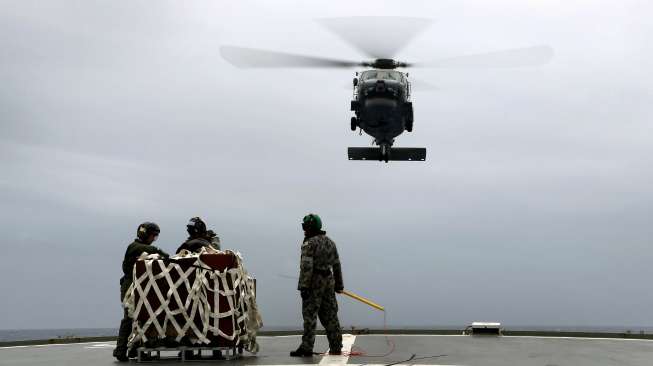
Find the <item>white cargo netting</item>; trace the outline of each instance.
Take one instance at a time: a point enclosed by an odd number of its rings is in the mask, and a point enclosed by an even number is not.
[[[217,337],[227,341],[234,345],[241,345],[250,352],[258,352],[256,334],[262,323],[255,300],[255,282],[243,267],[241,254],[229,251],[219,252],[212,250],[204,250],[198,254],[183,253],[171,259],[184,259],[178,263],[162,260],[157,254],[141,256],[145,270],[137,276],[136,265],[133,271],[134,280],[125,297],[123,304],[131,317],[135,319],[129,345],[147,341],[153,338],[161,338],[173,336],[178,343],[185,336],[195,344],[208,344]],[[236,266],[222,270],[213,269],[201,259],[203,254],[226,254],[235,257]]]

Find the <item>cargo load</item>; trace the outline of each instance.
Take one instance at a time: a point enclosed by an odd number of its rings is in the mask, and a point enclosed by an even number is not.
[[[133,270],[133,283],[125,297],[123,304],[134,321],[128,347],[148,347],[203,346],[238,349],[244,349],[254,353],[258,351],[256,336],[258,329],[263,325],[256,303],[256,288],[255,279],[248,274],[243,265],[242,256],[231,251],[204,250],[198,254],[190,253],[185,251],[169,259],[164,259],[155,254],[142,256],[136,263]]]

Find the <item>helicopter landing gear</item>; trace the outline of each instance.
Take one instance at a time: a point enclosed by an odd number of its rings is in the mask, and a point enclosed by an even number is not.
[[[389,161],[425,161],[426,155],[426,148],[417,148],[395,147],[386,142],[386,143],[379,144],[379,147],[348,147],[348,156],[349,160],[378,161],[383,161],[387,163]]]
[[[390,154],[391,148],[392,145],[388,143],[382,143],[379,145],[381,154],[380,159],[381,161],[385,161],[386,163],[390,160],[391,160]]]
[[[351,117],[351,129],[352,131],[356,131],[358,125],[358,121],[356,117]]]
[[[409,121],[407,121],[406,124],[405,128],[407,132],[412,132],[413,128],[413,121],[411,120]]]
[[[413,103],[409,102],[405,104],[405,115],[404,113],[405,121],[405,130],[408,132],[412,132],[413,128],[413,111],[412,104]]]

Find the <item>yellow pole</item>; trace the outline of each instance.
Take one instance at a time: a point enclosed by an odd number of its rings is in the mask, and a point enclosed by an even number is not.
[[[383,307],[367,299],[348,291],[345,290],[341,293],[363,303],[368,305],[381,311],[385,311]]]

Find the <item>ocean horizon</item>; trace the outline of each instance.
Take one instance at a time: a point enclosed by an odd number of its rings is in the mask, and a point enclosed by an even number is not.
[[[53,339],[79,338],[90,337],[108,337],[117,336],[118,328],[54,328],[52,329],[0,329],[0,342]],[[653,333],[653,326],[552,326],[530,325],[503,325],[504,329],[522,331],[530,330],[545,331],[575,331],[617,333]],[[408,329],[412,330],[427,329],[464,329],[465,325],[443,325],[421,326],[412,326],[389,326],[388,329]],[[261,328],[266,331],[298,330],[302,327],[298,326],[272,326]],[[378,327],[372,327],[356,326],[355,329],[363,329],[368,328],[375,329]],[[346,332],[353,328],[350,326],[345,326],[342,331]]]

